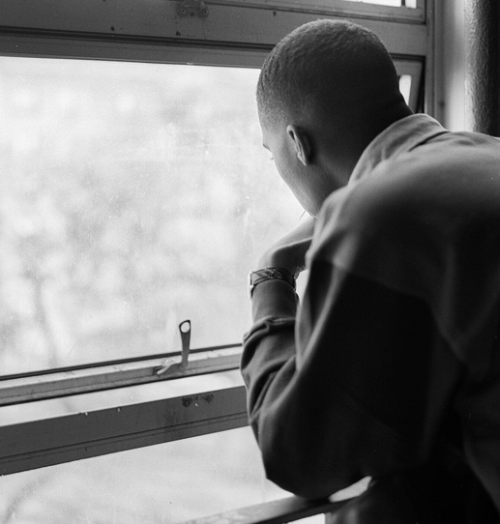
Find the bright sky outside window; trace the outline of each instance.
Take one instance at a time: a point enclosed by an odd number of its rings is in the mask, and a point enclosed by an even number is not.
[[[399,76],[399,88],[407,104],[409,103],[412,83],[412,79],[411,75],[407,74],[404,74]]]
[[[192,320],[192,348],[239,342],[250,321],[245,277],[264,248],[299,222],[302,211],[280,179],[262,145],[254,98],[258,71],[248,69],[16,58],[2,58],[0,78],[1,130],[0,250],[4,261],[0,270],[0,367],[6,373],[178,350],[178,324],[187,318]]]

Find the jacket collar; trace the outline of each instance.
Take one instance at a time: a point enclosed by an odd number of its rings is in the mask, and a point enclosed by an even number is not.
[[[386,160],[397,156],[413,149],[432,138],[440,134],[447,132],[436,120],[429,116],[424,114],[414,114],[397,121],[388,127],[371,142],[362,154],[355,167],[347,184],[350,185],[365,177],[375,169],[377,165]]]

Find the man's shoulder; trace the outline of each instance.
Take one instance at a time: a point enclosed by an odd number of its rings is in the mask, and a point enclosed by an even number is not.
[[[500,142],[488,136],[468,133],[447,133],[410,151],[383,161],[367,176],[335,192],[326,200],[319,216],[314,246],[319,251],[331,254],[338,251],[341,245],[362,247],[380,252],[397,250],[410,253],[424,248],[445,249],[447,244],[456,240],[465,231],[470,231],[488,224],[498,229],[500,224]]]
[[[455,212],[462,206],[472,206],[479,205],[490,197],[500,197],[500,140],[486,135],[465,133],[445,133],[409,151],[382,161],[365,177],[332,194],[326,201],[322,210],[324,224],[344,218],[351,227],[365,227],[388,221],[394,223],[395,219],[417,221],[433,210]]]

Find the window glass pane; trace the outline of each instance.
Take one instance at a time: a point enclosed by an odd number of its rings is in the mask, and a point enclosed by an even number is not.
[[[403,74],[399,76],[399,88],[407,104],[410,104],[410,99],[412,83],[412,76],[408,74]]]
[[[1,58],[0,79],[0,170],[0,249],[3,255],[0,270],[0,369],[5,373],[162,352],[179,350],[178,324],[185,319],[192,319],[192,348],[239,342],[250,321],[245,277],[264,248],[297,224],[303,212],[280,178],[262,145],[254,98],[258,70],[177,65],[18,58]]]
[[[86,412],[140,403],[173,398],[181,396],[189,396],[211,391],[244,385],[239,369],[230,371],[214,373],[184,378],[176,380],[155,382],[151,384],[131,386],[97,392],[85,393],[59,398],[48,399],[5,406],[0,406],[0,432],[3,425],[13,425],[31,421],[58,417],[62,415]]]

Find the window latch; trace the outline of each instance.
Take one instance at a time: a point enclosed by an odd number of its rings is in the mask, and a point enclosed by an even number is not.
[[[179,324],[179,329],[181,337],[182,346],[181,357],[182,357],[181,364],[181,369],[185,370],[188,366],[188,362],[190,349],[191,327],[191,320],[185,320]]]
[[[162,375],[168,371],[172,371],[173,366],[175,366],[175,370],[181,372],[187,369],[189,362],[191,331],[191,320],[185,320],[179,324],[179,328],[182,346],[180,363],[178,360],[170,359],[166,360],[161,368],[156,370],[156,375]]]
[[[193,17],[204,18],[208,17],[209,13],[208,8],[206,4],[203,0],[184,0],[179,2],[177,9],[177,14],[181,17],[186,17],[188,16]]]

